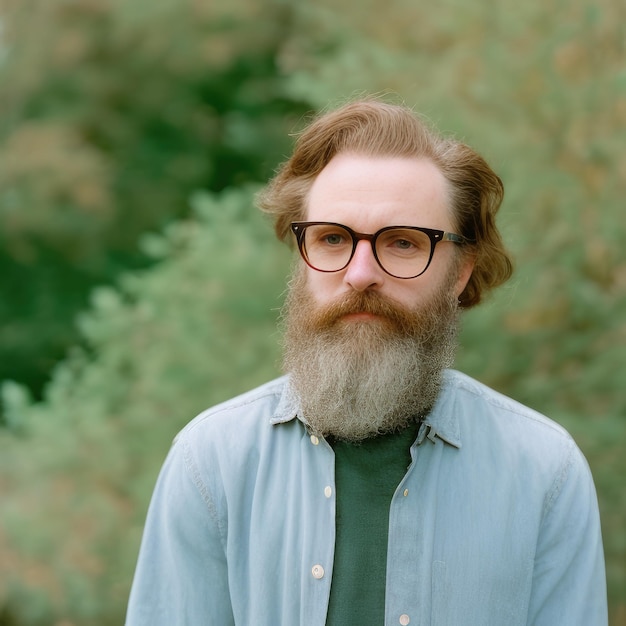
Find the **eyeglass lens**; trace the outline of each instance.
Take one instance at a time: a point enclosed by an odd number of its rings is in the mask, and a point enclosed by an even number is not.
[[[431,255],[432,242],[427,234],[419,230],[398,228],[381,231],[375,240],[375,254],[381,267],[391,275],[401,278],[413,277],[423,272],[428,265]],[[331,272],[341,270],[350,262],[355,246],[351,232],[338,225],[322,224],[307,226],[302,246],[307,262],[314,268],[321,271]]]

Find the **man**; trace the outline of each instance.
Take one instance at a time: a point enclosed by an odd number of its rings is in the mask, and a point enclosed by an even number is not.
[[[587,464],[569,435],[555,423],[449,368],[455,351],[459,310],[476,305],[487,291],[510,278],[511,265],[494,222],[503,194],[501,181],[480,156],[463,144],[436,136],[406,107],[368,100],[345,105],[314,120],[300,135],[293,154],[260,197],[261,208],[274,216],[279,238],[293,237],[303,259],[295,268],[284,312],[284,359],[287,376],[201,414],[178,435],[159,478],[149,512],[128,610],[127,625],[305,626],[340,625],[596,626],[607,623],[604,565],[596,496]]]

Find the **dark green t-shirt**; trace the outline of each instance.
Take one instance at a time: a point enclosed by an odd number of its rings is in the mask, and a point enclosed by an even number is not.
[[[326,625],[331,626],[382,626],[384,622],[386,565],[390,503],[394,492],[404,476],[411,461],[410,448],[417,436],[418,424],[408,429],[397,433],[370,438],[359,444],[354,444],[328,439],[335,452],[336,510],[336,542],[329,607]]]

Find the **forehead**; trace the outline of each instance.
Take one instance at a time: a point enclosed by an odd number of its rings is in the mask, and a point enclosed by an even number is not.
[[[363,232],[370,232],[389,225],[405,225],[447,229],[452,227],[454,218],[451,214],[447,181],[439,169],[428,159],[396,157],[374,157],[351,154],[339,154],[332,159],[313,182],[307,200],[306,219],[310,221],[331,221],[343,223]]]

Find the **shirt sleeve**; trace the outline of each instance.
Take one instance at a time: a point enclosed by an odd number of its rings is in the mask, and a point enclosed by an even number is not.
[[[218,518],[211,496],[201,482],[184,441],[177,440],[171,449],[162,469],[154,491],[149,509],[127,611],[126,626],[188,626],[201,624],[209,626],[235,626],[229,594],[227,567],[223,541]]]
[[[606,626],[608,622],[605,570],[600,523],[596,492],[588,465],[581,452],[572,441],[569,454],[545,502],[543,520],[538,541],[528,622],[528,626],[553,626],[558,623],[570,626]]]

